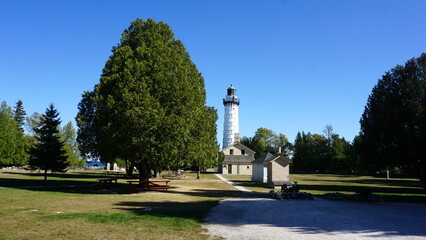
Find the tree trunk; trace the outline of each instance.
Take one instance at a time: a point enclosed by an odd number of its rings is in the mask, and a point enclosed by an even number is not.
[[[45,169],[44,177],[44,181],[48,180],[47,179],[47,169]]]
[[[197,175],[197,179],[200,179],[200,168],[198,168]]]
[[[152,171],[145,166],[142,166],[140,163],[137,167],[137,168],[139,172],[139,180],[142,181],[149,181],[150,173]]]
[[[135,164],[131,161],[126,160],[126,175],[129,179],[130,178],[133,176],[134,165]]]

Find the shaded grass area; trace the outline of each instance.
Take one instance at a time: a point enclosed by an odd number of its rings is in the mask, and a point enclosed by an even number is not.
[[[83,219],[89,222],[98,223],[125,223],[137,221],[148,221],[153,223],[160,224],[165,228],[186,228],[197,227],[196,222],[186,219],[181,219],[181,216],[177,217],[171,217],[159,216],[150,214],[140,215],[127,214],[123,213],[107,214],[81,213],[75,213],[71,214],[62,214],[46,216],[45,219],[57,220],[76,219]]]
[[[396,202],[403,202],[426,203],[426,193],[422,187],[420,181],[416,179],[402,178],[390,179],[367,176],[335,175],[331,174],[291,174],[291,180],[298,182],[301,191],[309,192],[317,196],[321,196],[326,193],[332,192],[337,192],[350,194],[366,190],[370,191],[374,194],[380,195],[385,201]]]
[[[308,192],[320,198],[324,193],[333,193],[337,192],[351,194],[362,191],[367,190],[379,195],[386,201],[393,202],[403,202],[426,203],[426,193],[418,179],[401,178],[397,178],[389,180],[385,178],[381,178],[366,176],[338,175],[328,174],[291,174],[290,177],[292,182],[298,182],[301,191]],[[266,186],[266,184],[259,182],[251,182],[251,176],[245,175],[224,175],[224,177],[234,182],[251,190],[261,192],[268,192],[272,189]]]
[[[136,193],[126,191],[127,186],[126,179],[118,179],[119,183],[108,189],[96,188],[95,184],[99,178],[105,178],[104,172],[72,172],[64,174],[54,174],[44,183],[42,174],[27,172],[10,172],[0,171],[0,198],[2,230],[0,234],[0,239],[149,239],[215,239],[204,234],[201,225],[203,219],[209,210],[217,204],[219,200],[229,197],[239,197],[244,195],[224,183],[211,174],[203,174],[201,180],[196,180],[196,175],[189,172],[184,180],[174,180],[170,182],[172,188],[167,191],[152,191]]]

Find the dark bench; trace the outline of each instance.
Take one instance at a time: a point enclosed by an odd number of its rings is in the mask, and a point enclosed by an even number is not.
[[[112,178],[99,179],[98,181],[98,185],[96,186],[101,187],[107,188],[111,187],[113,182],[115,182],[117,185],[117,178],[114,178],[110,177]]]
[[[130,181],[126,181],[129,183],[128,189],[134,191],[142,191],[158,189],[164,189],[166,190],[170,188],[169,183],[171,181],[167,180],[163,180],[149,181],[130,180],[128,180]]]

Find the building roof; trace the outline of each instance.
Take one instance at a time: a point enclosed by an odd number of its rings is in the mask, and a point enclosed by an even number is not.
[[[277,160],[281,158],[282,159],[288,163],[291,163],[292,161],[286,157],[280,154],[277,154],[273,155],[269,152],[263,155],[262,155],[253,161],[252,162],[252,163],[263,164],[268,164],[270,162]]]
[[[267,153],[262,155],[253,161],[252,163],[258,163],[263,164],[265,161],[266,160],[273,157],[273,155],[271,153],[267,152]]]
[[[281,159],[288,163],[291,163],[292,161],[286,157],[280,154],[277,154],[272,157],[273,158],[266,159],[264,163],[267,164],[273,161],[275,161],[279,159]]]
[[[252,163],[254,159],[254,156],[246,155],[225,155],[224,163]]]
[[[221,152],[232,147],[233,146],[238,145],[249,151],[253,152],[254,155],[255,151],[254,151],[241,143],[237,141],[235,142],[234,143],[230,145],[225,148],[224,147],[221,151],[220,149]]]

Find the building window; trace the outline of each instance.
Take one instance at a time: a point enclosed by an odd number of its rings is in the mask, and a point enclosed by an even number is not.
[[[241,151],[242,156],[243,155],[245,155],[245,150],[243,148]]]
[[[233,155],[234,153],[234,149],[230,149],[230,155]]]

